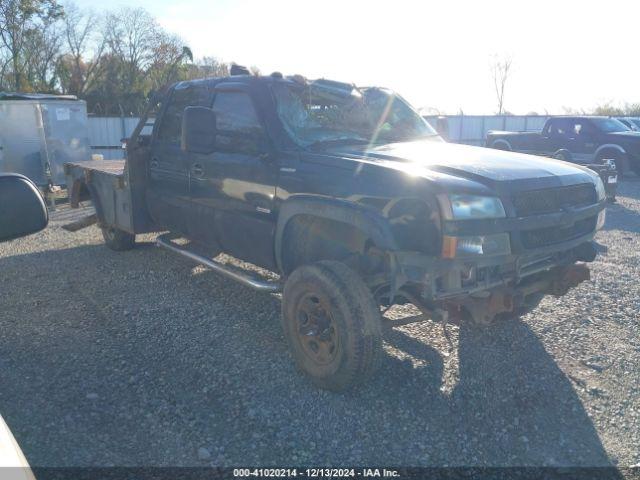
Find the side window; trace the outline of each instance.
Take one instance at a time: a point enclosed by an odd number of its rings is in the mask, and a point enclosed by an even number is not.
[[[580,133],[583,137],[592,137],[597,134],[597,130],[596,129],[590,121],[583,120],[581,123],[582,123],[582,127]]]
[[[159,141],[176,144],[180,144],[183,111],[187,106],[208,106],[208,93],[205,86],[194,84],[187,84],[181,89],[179,84],[174,90],[169,101],[167,108],[164,113],[159,128],[157,137]]]
[[[217,149],[224,151],[252,154],[260,153],[265,143],[266,136],[249,95],[243,92],[218,92],[215,97],[213,108],[216,113],[217,134]]]
[[[550,124],[549,133],[552,136],[565,136],[570,133],[571,125],[567,120],[561,119],[552,121]]]
[[[575,123],[574,126],[574,133],[577,137],[578,136],[585,133],[584,129],[583,128],[583,124],[581,123]]]

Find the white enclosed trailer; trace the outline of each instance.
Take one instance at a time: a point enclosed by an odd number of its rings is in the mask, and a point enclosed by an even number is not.
[[[60,96],[40,94],[0,93],[0,172],[9,172],[20,173],[28,177],[43,189],[65,185],[66,180],[63,168],[64,163],[83,161],[91,159],[88,133],[86,103],[73,96]]]

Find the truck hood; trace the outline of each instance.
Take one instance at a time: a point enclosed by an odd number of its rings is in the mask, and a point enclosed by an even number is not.
[[[389,167],[415,175],[430,176],[433,172],[465,179],[499,190],[509,184],[513,189],[523,186],[527,189],[566,185],[588,182],[595,176],[590,170],[567,162],[536,156],[485,148],[425,140],[390,144],[379,146],[345,146],[331,148],[328,153],[348,159]]]

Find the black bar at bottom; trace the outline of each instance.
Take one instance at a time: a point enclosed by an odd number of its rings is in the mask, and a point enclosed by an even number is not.
[[[554,479],[569,480],[610,480],[640,479],[640,468],[590,467],[355,467],[319,467],[295,466],[293,467],[238,467],[234,468],[200,467],[93,467],[83,468],[79,467],[63,468],[33,467],[32,471],[37,480],[162,480],[239,479],[271,478],[297,479],[331,478],[335,479],[370,478],[386,478],[399,480],[410,479],[463,479],[502,480],[513,479],[550,480]],[[14,478],[25,478],[25,469],[13,468],[0,468],[0,478],[10,480]]]

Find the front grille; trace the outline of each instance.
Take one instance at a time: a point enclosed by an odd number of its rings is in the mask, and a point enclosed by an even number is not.
[[[563,228],[557,226],[555,227],[532,230],[522,232],[521,237],[523,246],[528,249],[543,247],[571,240],[595,231],[597,220],[597,216],[593,216],[579,221],[569,227]]]
[[[593,184],[580,184],[570,186],[522,192],[518,193],[513,196],[513,202],[517,216],[523,217],[561,211],[565,207],[575,207],[591,205],[597,203],[597,198],[595,188]]]

